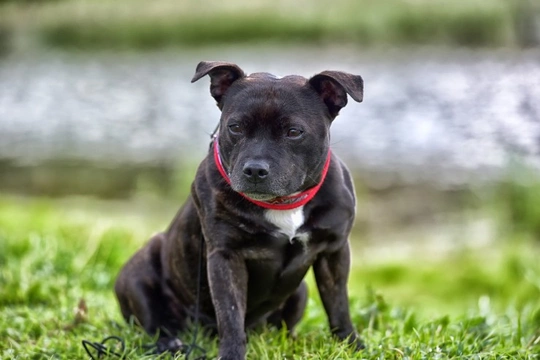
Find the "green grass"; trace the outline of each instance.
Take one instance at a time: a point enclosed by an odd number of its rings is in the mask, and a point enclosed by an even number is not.
[[[297,338],[293,340],[280,331],[267,329],[249,334],[248,359],[539,359],[540,350],[540,270],[538,245],[521,241],[514,236],[484,250],[458,250],[443,257],[436,258],[420,251],[415,258],[398,262],[390,260],[378,261],[358,239],[354,240],[354,257],[349,289],[353,322],[367,342],[367,349],[360,354],[354,354],[345,346],[336,342],[329,336],[324,313],[310,275],[310,298],[306,314],[298,328]],[[119,335],[126,340],[125,357],[131,359],[155,358],[145,353],[142,346],[153,341],[138,328],[125,323],[121,318],[112,289],[113,282],[120,267],[146,240],[151,234],[164,228],[175,212],[175,206],[154,200],[148,201],[115,202],[81,199],[52,200],[1,196],[0,201],[0,337],[0,359],[86,359],[81,340],[98,341],[109,335]],[[199,341],[213,357],[217,352],[217,340],[203,336]],[[181,336],[187,342],[191,333]],[[82,298],[86,306],[77,306]]]
[[[394,0],[340,0],[298,1],[294,2],[265,0],[255,1],[237,0],[224,2],[215,0],[203,1],[180,1],[104,0],[96,1],[76,0],[28,2],[15,1],[0,4],[0,33],[7,34],[5,42],[16,42],[25,37],[43,45],[71,49],[151,49],[174,46],[196,46],[220,44],[273,42],[278,43],[296,43],[378,45],[428,44],[472,46],[507,46],[516,43],[514,20],[516,2],[501,0],[422,0],[416,1]]]

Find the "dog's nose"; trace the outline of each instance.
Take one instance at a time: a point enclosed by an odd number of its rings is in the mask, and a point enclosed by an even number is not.
[[[264,161],[250,160],[245,163],[243,169],[244,176],[251,182],[256,183],[261,182],[268,176],[269,172],[269,167],[268,163]]]

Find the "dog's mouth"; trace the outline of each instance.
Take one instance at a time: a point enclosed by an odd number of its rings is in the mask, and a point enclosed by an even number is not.
[[[259,201],[271,201],[277,199],[277,197],[276,195],[261,193],[243,193],[243,195],[251,199]]]

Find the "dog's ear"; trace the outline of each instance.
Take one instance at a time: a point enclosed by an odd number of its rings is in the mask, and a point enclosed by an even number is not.
[[[338,71],[325,71],[311,77],[308,82],[319,94],[329,110],[330,115],[334,118],[338,115],[339,111],[347,104],[347,93],[357,102],[362,102],[363,98],[363,80],[360,76]]]
[[[203,61],[197,65],[196,71],[191,81],[192,83],[207,75],[209,75],[211,79],[210,92],[212,96],[217,101],[219,108],[221,99],[233,82],[245,76],[243,70],[236,65],[232,63],[212,61],[211,62]]]

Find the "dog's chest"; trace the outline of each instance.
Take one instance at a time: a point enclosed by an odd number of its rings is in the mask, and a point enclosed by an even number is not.
[[[294,238],[305,244],[309,239],[309,233],[305,232],[298,232],[298,229],[304,224],[304,220],[303,206],[298,208],[289,210],[275,210],[269,209],[264,212],[265,219],[277,227],[279,232],[287,236],[287,238],[292,242]]]

